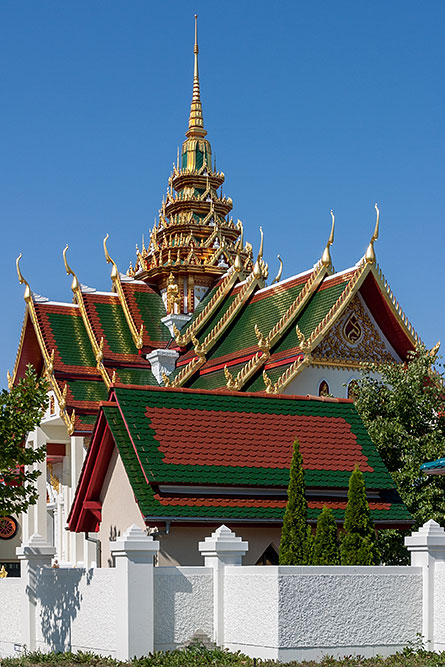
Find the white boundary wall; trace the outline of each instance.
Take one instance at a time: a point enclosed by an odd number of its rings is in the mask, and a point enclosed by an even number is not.
[[[225,574],[225,643],[228,648],[254,656],[260,644],[262,656],[285,661],[318,659],[322,654],[337,655],[361,654],[365,656],[388,655],[406,646],[422,629],[422,568],[400,567],[270,567],[265,568],[251,567],[227,567]]]
[[[0,657],[17,654],[24,649],[48,651],[73,650],[91,651],[123,660],[158,650],[168,650],[185,645],[198,634],[221,646],[256,657],[283,660],[320,659],[326,654],[339,656],[353,654],[368,656],[393,653],[422,635],[427,648],[445,651],[445,531],[432,520],[406,540],[412,561],[411,567],[275,567],[241,566],[249,545],[223,525],[198,546],[204,558],[204,567],[154,567],[153,559],[160,545],[135,525],[110,546],[117,567],[104,569],[50,568],[54,550],[36,533],[18,552],[23,565],[20,579],[0,579]]]
[[[154,569],[154,646],[156,650],[171,650],[186,644],[197,632],[201,632],[213,639],[213,569],[203,567],[160,567]]]

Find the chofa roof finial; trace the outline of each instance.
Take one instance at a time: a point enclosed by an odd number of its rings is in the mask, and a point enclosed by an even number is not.
[[[330,247],[334,241],[335,217],[332,208],[330,212],[331,216],[331,230],[329,238],[321,259],[323,265],[327,267],[331,265],[332,262],[330,252]]]
[[[22,253],[20,253],[16,260],[16,265],[19,283],[21,284],[25,284],[25,288],[24,299],[27,302],[31,300],[32,298],[32,292],[28,282],[26,280],[23,276],[21,272],[20,265],[20,261],[22,257]]]
[[[365,255],[366,262],[371,263],[375,263],[376,260],[374,248],[374,242],[378,239],[379,233],[379,214],[380,216],[379,209],[377,203],[375,203],[376,216],[376,220],[374,232],[371,239]]]

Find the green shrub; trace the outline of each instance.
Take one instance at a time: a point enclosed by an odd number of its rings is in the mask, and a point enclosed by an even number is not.
[[[324,506],[318,518],[316,533],[314,544],[312,563],[314,565],[339,565],[340,561],[340,557],[337,533],[337,527],[332,510],[328,507]]]
[[[380,561],[380,556],[377,544],[377,539],[368,504],[364,479],[363,475],[357,465],[349,479],[348,500],[345,515],[344,528],[345,532],[342,538],[340,552],[342,565],[377,565]]]
[[[294,441],[293,454],[290,469],[290,475],[288,489],[288,499],[283,520],[279,554],[279,565],[311,565],[313,540],[310,528],[307,523],[307,502],[305,496],[305,489],[304,474],[298,440]]]

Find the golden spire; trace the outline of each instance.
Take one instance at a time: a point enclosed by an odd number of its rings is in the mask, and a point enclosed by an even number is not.
[[[197,31],[197,23],[198,15],[195,13],[195,32],[194,55],[194,67],[193,92],[189,120],[189,128],[185,135],[190,138],[193,137],[201,138],[205,137],[207,133],[204,128],[201,99],[200,98],[199,71],[198,68],[198,52],[199,54]]]

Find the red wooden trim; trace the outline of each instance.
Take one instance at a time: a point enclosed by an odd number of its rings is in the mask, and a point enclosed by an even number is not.
[[[63,443],[47,443],[46,447],[47,453],[47,455],[52,456],[65,456],[66,454],[66,445]]]

